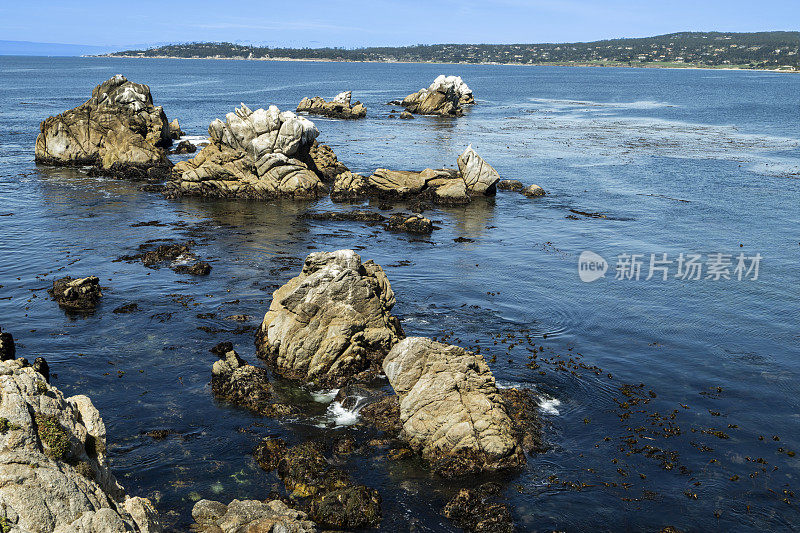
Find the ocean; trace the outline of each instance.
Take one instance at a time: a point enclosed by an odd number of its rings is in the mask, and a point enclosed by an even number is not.
[[[266,434],[293,442],[367,436],[354,414],[329,404],[333,394],[278,382],[279,390],[314,416],[301,419],[267,419],[215,401],[210,391],[211,346],[230,339],[242,357],[257,365],[252,335],[270,304],[272,291],[298,273],[308,252],[352,248],[385,268],[398,302],[394,309],[407,335],[436,336],[484,354],[501,386],[532,387],[538,396],[548,451],[530,458],[525,472],[502,478],[504,498],[520,531],[656,531],[668,525],[690,531],[799,530],[800,453],[800,76],[772,72],[462,65],[89,58],[0,57],[0,326],[18,341],[18,356],[47,358],[55,385],[66,394],[88,394],[106,421],[111,467],[129,494],[150,497],[173,529],[187,530],[196,500],[262,499],[283,485],[256,465],[250,451]],[[156,104],[192,138],[206,135],[208,124],[240,104],[293,110],[304,96],[329,98],[346,89],[367,106],[367,119],[354,121],[310,117],[343,163],[366,176],[377,168],[422,170],[455,166],[457,157],[469,144],[505,178],[543,186],[548,196],[532,199],[508,191],[463,207],[432,207],[423,213],[440,227],[424,240],[355,222],[326,222],[298,218],[305,212],[350,209],[330,202],[167,200],[135,183],[87,175],[86,170],[36,166],[32,152],[40,121],[86,101],[93,87],[117,73],[150,86]],[[440,511],[461,483],[438,480],[416,461],[389,461],[380,450],[343,459],[341,465],[359,482],[378,489],[383,499],[382,531],[459,531]],[[477,101],[461,118],[392,119],[389,102],[425,87],[439,74],[460,74],[473,90]],[[155,239],[195,240],[195,251],[214,266],[209,277],[197,279],[116,259]],[[67,316],[45,293],[56,277],[98,275],[105,290],[101,305],[91,316]],[[139,312],[115,315],[111,310],[134,301]],[[592,256],[600,279],[586,281]],[[364,202],[362,207],[391,213],[378,203]],[[160,225],[131,227],[136,223],[158,220]],[[227,319],[247,314],[245,323]]]

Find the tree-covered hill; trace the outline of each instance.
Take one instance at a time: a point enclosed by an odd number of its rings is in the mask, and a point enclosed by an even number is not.
[[[146,50],[129,50],[117,52],[110,55],[142,57],[223,58],[273,59],[277,58],[346,61],[435,62],[458,63],[578,64],[656,66],[694,66],[787,69],[800,70],[800,32],[768,32],[746,33],[706,32],[682,32],[653,37],[616,39],[579,43],[510,44],[444,44],[397,47],[376,47],[349,49],[339,48],[273,48],[227,43],[202,42],[167,45]]]

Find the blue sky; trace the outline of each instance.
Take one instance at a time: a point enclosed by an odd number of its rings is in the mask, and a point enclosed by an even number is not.
[[[112,46],[145,45],[192,41],[219,41],[248,42],[273,46],[358,46],[453,42],[462,43],[562,42],[596,40],[606,38],[655,35],[677,31],[756,31],[800,29],[800,0],[641,0],[485,0],[481,1],[351,0],[344,2],[312,0],[294,1],[195,1],[143,0],[127,1],[1,0],[0,5],[0,39]]]

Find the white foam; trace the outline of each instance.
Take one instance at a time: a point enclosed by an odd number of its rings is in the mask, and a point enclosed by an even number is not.
[[[320,403],[330,404],[339,392],[339,389],[328,389],[330,390],[311,391],[311,396],[314,401]]]
[[[355,396],[356,401],[355,406],[351,409],[347,409],[339,402],[335,401],[330,404],[327,411],[328,418],[337,426],[348,426],[353,425],[358,422],[360,410],[366,405],[364,401],[367,398],[359,396]]]
[[[560,415],[560,411],[556,408],[562,404],[559,399],[541,396],[539,399],[540,400],[539,407],[540,411],[545,414],[556,416]]]
[[[210,140],[208,136],[202,135],[184,135],[179,138],[178,142],[186,140],[195,145],[196,146],[204,146],[209,144]]]

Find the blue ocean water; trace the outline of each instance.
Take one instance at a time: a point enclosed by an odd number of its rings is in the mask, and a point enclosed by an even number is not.
[[[230,339],[244,358],[256,363],[251,333],[225,317],[245,313],[255,327],[268,308],[272,290],[294,275],[309,251],[351,248],[384,266],[397,297],[396,311],[407,334],[442,337],[483,352],[502,386],[530,386],[540,395],[549,452],[530,458],[528,470],[506,481],[505,498],[521,531],[657,530],[669,524],[684,530],[798,530],[799,449],[800,447],[800,279],[800,76],[767,72],[457,65],[0,57],[0,326],[17,338],[19,356],[45,356],[56,376],[52,382],[67,394],[88,394],[105,418],[112,467],[129,493],[151,497],[176,530],[186,529],[195,499],[263,498],[282,483],[256,466],[249,453],[263,435],[281,435],[295,443],[310,437],[328,442],[347,434],[363,437],[363,428],[338,425],[309,391],[286,391],[319,411],[315,420],[265,420],[214,401],[210,391],[211,345]],[[470,143],[504,178],[542,185],[549,195],[532,200],[511,192],[464,207],[430,209],[424,213],[441,227],[427,240],[416,240],[352,222],[333,223],[297,219],[306,210],[344,209],[324,199],[313,202],[168,201],[129,182],[90,177],[80,170],[37,167],[32,158],[39,121],[84,102],[95,85],[117,73],[150,85],[156,103],[190,135],[205,136],[209,122],[238,106],[294,108],[303,96],[331,96],[348,89],[369,108],[365,121],[343,121],[312,117],[324,141],[352,170],[367,174],[376,168],[415,169],[449,167]],[[456,531],[440,510],[458,484],[433,479],[420,465],[395,463],[376,453],[342,460],[354,478],[382,492],[385,531]],[[391,117],[387,102],[425,87],[440,73],[461,75],[474,91],[478,103],[457,120],[420,117],[405,122]],[[197,252],[213,264],[211,277],[201,280],[115,260],[149,239],[195,239]],[[101,307],[90,317],[67,317],[45,294],[54,277],[98,274],[107,288]],[[706,269],[716,253],[730,256],[729,279],[680,279],[674,262],[667,281],[648,277],[651,253],[674,260],[699,253]],[[589,249],[606,259],[610,268],[604,278],[587,284],[578,276],[578,257]],[[641,254],[641,279],[614,279],[620,255]],[[738,255],[761,256],[758,279],[734,273]],[[110,310],[135,301],[141,311],[121,316]],[[172,431],[165,440],[155,440],[145,434],[155,428]],[[130,227],[134,222],[160,220],[164,226]]]

